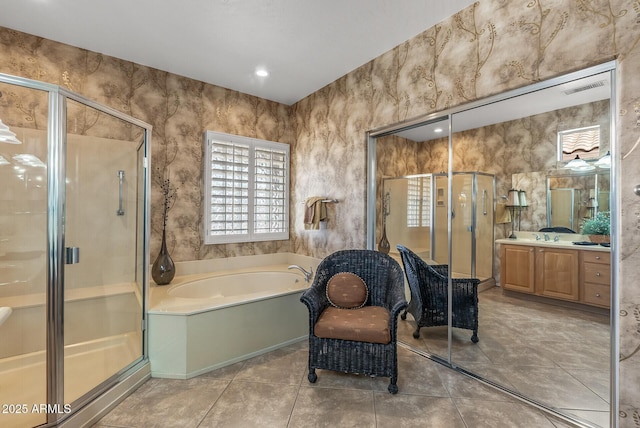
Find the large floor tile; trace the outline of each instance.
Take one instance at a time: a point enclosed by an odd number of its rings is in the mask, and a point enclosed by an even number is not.
[[[554,424],[541,412],[531,407],[521,403],[515,402],[491,401],[464,399],[454,399],[456,407],[462,416],[467,427],[480,428],[554,428]]]
[[[306,349],[301,349],[298,345],[276,350],[269,353],[258,356],[248,360],[235,376],[234,379],[239,380],[245,380],[254,382],[277,383],[292,385],[299,385],[302,377],[302,373],[307,371],[308,361],[308,353]]]
[[[444,398],[398,394],[394,395],[377,392],[375,396],[376,428],[417,427],[462,428],[467,427],[461,418],[459,413],[452,401],[448,398]]]
[[[301,428],[308,427],[319,428],[328,427],[332,428],[337,427],[370,428],[376,426],[376,418],[373,399],[373,391],[365,391],[349,389],[315,388],[301,387],[291,417],[288,428]]]
[[[187,380],[159,379],[150,379],[136,391],[117,406],[99,422],[99,426],[112,426],[132,428],[147,428],[151,427],[172,428],[195,428],[200,423],[212,406],[228,385],[228,381],[203,378],[195,378]]]
[[[609,407],[608,403],[561,368],[529,367],[518,366],[520,367],[511,367],[504,371],[510,382],[519,392],[528,397],[538,397],[540,401],[559,409],[607,411]]]
[[[298,393],[298,387],[290,385],[245,382],[236,380],[231,383],[215,403],[198,428],[227,427],[236,427],[240,428],[253,427],[286,428]]]
[[[440,397],[449,397],[448,393],[438,375],[440,368],[430,360],[416,354],[411,354],[398,357],[398,383],[399,393]],[[374,381],[374,388],[378,391],[388,391],[389,378],[376,378]],[[449,370],[441,366],[443,370]]]

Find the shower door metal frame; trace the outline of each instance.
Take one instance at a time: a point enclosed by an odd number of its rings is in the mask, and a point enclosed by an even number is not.
[[[142,331],[142,355],[129,365],[89,391],[75,401],[71,413],[48,413],[46,426],[54,426],[62,422],[129,374],[133,369],[148,362],[148,344],[146,331],[148,307],[149,283],[150,197],[150,171],[151,125],[56,85],[16,76],[0,73],[0,82],[25,88],[48,92],[47,144],[47,264],[46,305],[46,361],[47,405],[60,409],[64,409],[64,332],[63,328],[64,296],[65,245],[66,163],[66,104],[69,99],[121,120],[137,126],[143,129],[144,159],[143,211],[142,240],[142,277],[143,286],[141,327]]]

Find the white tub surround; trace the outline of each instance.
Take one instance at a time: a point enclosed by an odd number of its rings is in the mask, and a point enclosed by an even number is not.
[[[288,269],[289,265],[296,264],[306,269],[313,267],[314,272],[320,260],[288,253],[280,253],[269,255],[249,256],[180,263],[176,263],[177,275],[170,286],[151,286],[149,318],[149,350],[152,377],[187,379],[218,368],[259,355],[304,339],[308,333],[308,315],[305,307],[299,300],[302,291],[310,285],[304,281],[303,272]],[[271,283],[268,288],[261,285]]]

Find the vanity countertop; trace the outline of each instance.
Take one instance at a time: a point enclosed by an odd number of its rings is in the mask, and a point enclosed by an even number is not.
[[[557,241],[553,241],[553,235],[551,235],[551,240],[546,241],[541,237],[540,241],[535,239],[535,233],[528,233],[531,237],[522,234],[520,231],[515,239],[510,238],[500,239],[494,241],[498,244],[521,245],[568,249],[574,249],[592,251],[599,251],[610,252],[610,247],[605,247],[601,245],[577,245],[572,242],[589,242],[588,237],[577,234],[558,234],[561,238]]]

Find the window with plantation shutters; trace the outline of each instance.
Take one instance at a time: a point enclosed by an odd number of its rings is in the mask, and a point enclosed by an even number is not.
[[[205,211],[204,216],[205,244],[275,240],[284,240],[289,238],[288,224],[289,166],[289,145],[285,144],[208,131],[205,134]]]
[[[430,214],[431,192],[431,181],[430,177],[411,177],[407,179],[407,227],[426,227],[430,226]]]

